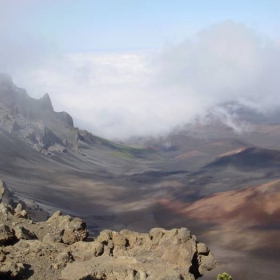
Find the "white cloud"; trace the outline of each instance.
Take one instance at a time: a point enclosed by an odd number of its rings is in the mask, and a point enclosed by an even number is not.
[[[224,102],[234,99],[239,99],[263,110],[279,103],[280,69],[280,49],[279,44],[269,41],[242,25],[231,22],[225,22],[200,32],[193,38],[176,45],[170,46],[161,51],[118,52],[104,53],[87,53],[46,56],[43,63],[28,68],[24,71],[15,73],[14,79],[19,86],[25,87],[32,96],[38,97],[45,92],[49,93],[52,99],[56,110],[65,110],[73,115],[77,125],[82,125],[97,134],[110,138],[117,137],[121,138],[136,135],[153,135],[165,132],[192,119],[197,114],[203,114],[208,107],[220,102]]]

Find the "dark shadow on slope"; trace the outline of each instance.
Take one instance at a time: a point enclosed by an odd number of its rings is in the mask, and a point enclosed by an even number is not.
[[[255,170],[261,168],[269,168],[274,167],[280,168],[280,151],[276,150],[272,150],[255,147],[250,147],[238,153],[231,155],[221,157],[209,164],[204,167],[205,169],[220,168],[228,166],[233,166],[238,169],[245,170]]]

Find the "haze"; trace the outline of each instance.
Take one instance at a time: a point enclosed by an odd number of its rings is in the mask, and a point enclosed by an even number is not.
[[[208,108],[220,103],[235,100],[246,103],[258,110],[265,111],[279,105],[280,68],[279,17],[280,5],[278,1],[237,1],[175,1],[94,1],[12,1],[0,0],[0,71],[11,75],[18,86],[25,88],[32,97],[40,97],[46,92],[50,93],[55,109],[67,111],[74,117],[75,125],[86,128],[96,134],[110,138],[124,138],[133,136],[159,135],[192,120],[195,116],[204,114]]]

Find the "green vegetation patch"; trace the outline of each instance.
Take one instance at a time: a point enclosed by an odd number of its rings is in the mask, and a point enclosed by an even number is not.
[[[225,272],[221,274],[220,274],[217,276],[217,280],[233,280],[232,276],[229,274]]]
[[[143,147],[130,146],[126,146],[122,144],[115,143],[106,139],[99,137],[98,138],[99,142],[106,147],[107,147],[113,150],[113,154],[120,157],[133,158],[135,157],[142,158],[156,153],[156,151],[152,149],[143,148]]]

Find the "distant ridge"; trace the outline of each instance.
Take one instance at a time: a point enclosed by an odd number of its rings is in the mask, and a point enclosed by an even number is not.
[[[221,156],[206,166],[204,167],[209,168],[227,166],[234,166],[240,168],[246,167],[247,168],[263,168],[276,167],[280,167],[280,151],[261,148],[259,147],[250,147],[242,150],[233,154]]]

